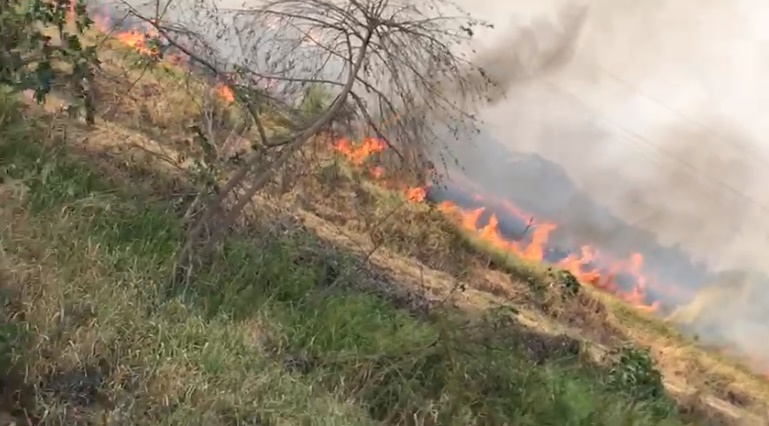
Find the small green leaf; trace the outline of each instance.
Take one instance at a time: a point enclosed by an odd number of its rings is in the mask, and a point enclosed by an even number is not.
[[[66,42],[67,48],[73,50],[77,52],[81,51],[82,47],[81,42],[80,44],[80,39],[77,35],[71,34],[66,38]]]

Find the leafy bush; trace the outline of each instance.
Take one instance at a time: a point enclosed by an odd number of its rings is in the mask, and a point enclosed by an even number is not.
[[[629,396],[637,401],[655,402],[666,399],[662,373],[655,367],[654,361],[648,349],[640,349],[629,345],[618,350],[618,358],[614,366],[610,371],[610,378],[609,383],[610,387]]]
[[[92,72],[92,67],[98,64],[95,46],[83,46],[81,35],[93,24],[86,12],[85,2],[73,4],[73,0],[57,0],[53,1],[35,0],[0,0],[0,85],[7,86],[14,91],[34,90],[34,100],[42,102],[51,91],[55,82],[66,82],[82,93],[88,90],[83,81],[89,79]]]

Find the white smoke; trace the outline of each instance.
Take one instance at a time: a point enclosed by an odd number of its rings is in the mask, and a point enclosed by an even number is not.
[[[769,84],[763,82],[769,74],[769,32],[760,25],[760,17],[769,15],[769,4],[747,0],[669,1],[596,0],[583,2],[586,20],[566,43],[576,43],[575,51],[556,68],[511,85],[507,98],[485,112],[486,127],[496,139],[513,149],[536,152],[562,165],[575,182],[625,220],[656,232],[663,242],[679,243],[719,267],[763,267],[762,249],[766,247],[769,225],[762,216],[769,216],[769,197],[759,184],[769,176],[769,158],[761,137],[769,130]],[[537,0],[519,0],[466,5],[470,12],[495,22],[496,28],[482,35],[479,45],[487,49],[481,56],[497,55],[497,64],[506,64],[516,53],[505,40],[518,28],[510,22],[525,23],[539,17],[556,23],[559,11],[575,3]],[[553,37],[546,31],[535,32],[527,54],[548,55]]]
[[[511,57],[529,57],[534,65],[552,55],[553,35],[575,33],[572,38],[561,38],[569,53],[554,66],[508,82],[506,96],[484,112],[486,133],[512,151],[535,152],[561,166],[578,187],[627,223],[651,231],[662,244],[677,244],[718,270],[747,268],[769,273],[769,265],[763,257],[769,247],[769,193],[761,185],[769,180],[769,143],[764,141],[769,125],[769,3],[753,0],[584,0],[578,3],[551,0],[514,0],[473,3],[467,0],[468,11],[495,23],[497,28],[480,35],[481,61],[498,76],[520,76],[520,61],[511,61]],[[743,297],[757,283],[725,286],[715,303],[730,303],[730,318],[715,317],[718,307],[701,307],[696,301],[697,321],[707,325],[709,319],[721,324],[719,336],[729,335],[729,343],[756,355],[755,342],[769,337],[769,324],[764,316],[747,314],[769,304],[765,291],[750,291],[750,297]],[[473,178],[495,187],[497,194],[526,184],[504,182],[505,168],[513,167],[481,141],[472,157],[485,164],[469,164]],[[576,208],[567,211],[569,227],[585,241],[616,243],[633,234],[619,232],[586,209]],[[568,197],[559,186],[531,182],[544,206],[552,198]],[[575,32],[560,12],[566,7],[585,10],[584,19]],[[529,25],[528,44],[515,36],[521,25]],[[538,18],[550,22],[550,27],[531,23]],[[620,241],[619,245],[632,246],[635,241]],[[708,327],[693,327],[699,332],[707,333]],[[702,286],[730,284],[702,282]]]

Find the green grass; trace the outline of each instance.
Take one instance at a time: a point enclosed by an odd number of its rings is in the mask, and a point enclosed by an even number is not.
[[[459,313],[437,308],[422,320],[370,290],[356,258],[320,244],[313,236],[297,229],[253,241],[235,237],[227,241],[208,271],[187,289],[170,286],[171,261],[184,233],[171,203],[144,198],[97,175],[92,167],[69,157],[65,147],[42,142],[43,134],[20,116],[18,110],[4,98],[0,115],[0,290],[3,302],[0,306],[0,413],[42,424],[212,425],[313,424],[343,425],[388,424],[640,425],[679,424],[670,401],[639,376],[654,370],[631,363],[606,371],[553,349],[538,366],[527,355],[523,333],[499,312],[469,323]]]

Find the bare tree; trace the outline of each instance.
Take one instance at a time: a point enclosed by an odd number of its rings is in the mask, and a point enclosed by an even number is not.
[[[415,170],[425,165],[428,151],[436,152],[435,145],[463,129],[474,129],[474,118],[468,112],[484,93],[489,82],[469,61],[461,46],[473,36],[476,26],[483,25],[446,0],[277,0],[242,9],[222,9],[194,0],[196,4],[185,7],[199,14],[194,20],[212,25],[205,33],[183,26],[166,24],[157,19],[147,19],[170,45],[186,53],[197,66],[217,75],[225,75],[237,101],[248,111],[258,135],[253,143],[253,151],[212,198],[191,228],[187,242],[180,254],[180,261],[188,262],[193,253],[206,253],[235,222],[248,203],[312,137],[333,127],[349,130],[365,127],[387,144],[403,166]],[[320,110],[305,111],[296,107],[309,86],[321,86],[332,95],[332,101]],[[279,116],[280,126],[265,126],[264,121],[268,115],[273,122]]]

